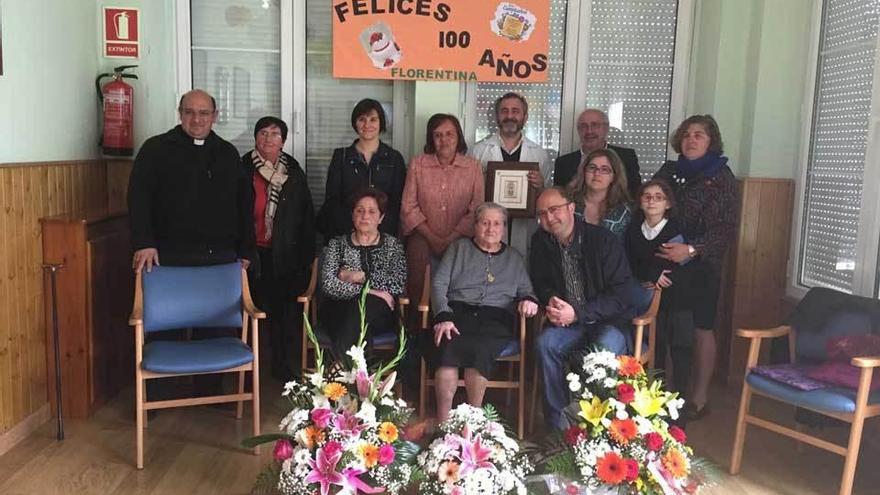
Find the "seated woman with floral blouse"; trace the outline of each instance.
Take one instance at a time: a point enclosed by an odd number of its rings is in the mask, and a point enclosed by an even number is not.
[[[321,260],[320,279],[323,298],[319,310],[319,320],[331,338],[335,357],[339,360],[357,340],[360,330],[359,296],[364,285],[369,282],[370,289],[365,302],[366,321],[371,330],[395,328],[395,299],[404,291],[407,271],[405,253],[401,242],[394,236],[380,232],[378,228],[384,217],[388,203],[387,194],[377,189],[365,189],[355,193],[351,200],[353,205],[352,220],[354,227],[353,232],[333,238],[324,249]]]

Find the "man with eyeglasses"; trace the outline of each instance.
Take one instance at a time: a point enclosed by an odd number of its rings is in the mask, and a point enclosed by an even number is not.
[[[178,106],[180,124],[166,133],[149,138],[142,146],[135,160],[128,185],[128,201],[134,271],[151,270],[155,264],[189,266],[220,264],[240,260],[246,267],[255,250],[252,190],[235,147],[211,131],[217,116],[216,101],[206,91],[195,89],[183,95]]]
[[[609,120],[606,114],[601,110],[589,108],[581,112],[577,120],[577,131],[581,141],[580,149],[558,157],[554,163],[553,185],[567,186],[576,175],[579,167],[586,156],[594,150],[606,148],[615,151],[623,163],[627,178],[627,186],[631,197],[635,198],[641,183],[638,160],[636,153],[633,149],[611,145],[607,143],[609,129]]]
[[[632,315],[631,290],[633,281],[627,259],[619,240],[607,229],[576,220],[574,204],[560,185],[543,190],[537,201],[536,208],[541,228],[533,235],[530,255],[531,277],[535,292],[546,315],[547,325],[537,340],[537,351],[543,378],[545,424],[550,429],[563,429],[567,423],[561,412],[569,404],[570,398],[565,379],[565,366],[571,355],[587,349],[591,345],[601,346],[617,354],[629,353],[633,344],[629,329],[629,319]]]

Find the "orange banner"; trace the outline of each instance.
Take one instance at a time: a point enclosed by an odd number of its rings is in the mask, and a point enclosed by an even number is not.
[[[550,0],[524,0],[506,1],[484,0],[335,0],[332,7],[333,29],[333,75],[338,78],[454,81],[543,82],[547,79]]]

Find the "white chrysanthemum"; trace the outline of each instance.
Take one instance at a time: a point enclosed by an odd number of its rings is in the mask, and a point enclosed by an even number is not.
[[[650,432],[654,432],[655,429],[651,421],[647,419],[642,416],[636,416],[633,418],[638,428],[638,433],[643,436]]]
[[[292,434],[308,421],[309,415],[309,411],[302,409],[296,409],[289,412],[282,420],[279,425],[279,430],[287,432],[288,434]]]
[[[624,420],[629,418],[629,416],[625,409],[617,409],[615,415],[616,419],[620,420]]]
[[[323,408],[328,409],[330,408],[330,404],[328,398],[322,395],[318,394],[313,396],[313,400],[312,401],[313,405],[313,409]]]
[[[609,377],[605,379],[603,384],[605,388],[615,388],[617,385],[617,380]]]
[[[576,380],[572,380],[567,383],[571,392],[577,392],[581,389],[581,385],[582,386],[580,382]]]

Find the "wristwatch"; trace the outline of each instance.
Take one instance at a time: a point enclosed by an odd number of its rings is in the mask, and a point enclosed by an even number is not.
[[[693,258],[696,257],[696,249],[694,246],[690,245],[688,245],[688,251],[689,257]]]

